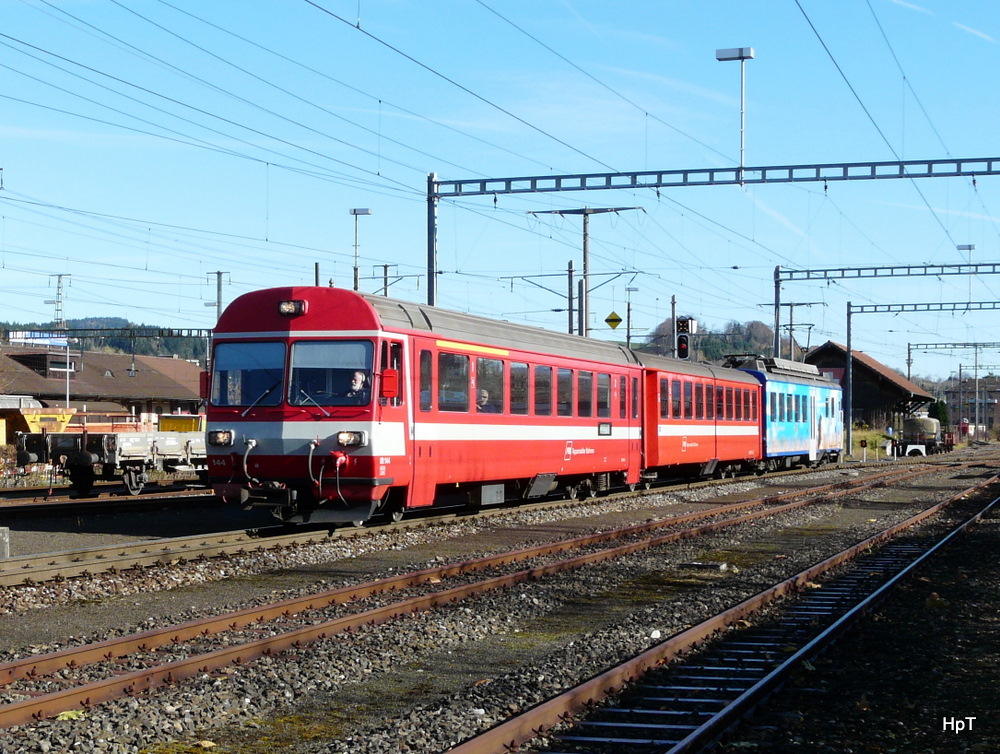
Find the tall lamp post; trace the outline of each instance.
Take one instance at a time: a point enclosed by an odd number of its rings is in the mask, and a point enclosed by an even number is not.
[[[358,220],[358,216],[367,216],[372,214],[372,210],[368,208],[356,208],[350,209],[350,213],[354,218],[354,256],[353,279],[353,291],[360,291],[359,251],[359,243]]]
[[[744,165],[745,139],[745,61],[754,58],[755,54],[753,47],[742,47],[738,48],[716,49],[716,59],[721,62],[732,61],[736,60],[740,61],[741,76],[740,113],[741,117],[740,132],[740,162],[738,179],[742,182]]]

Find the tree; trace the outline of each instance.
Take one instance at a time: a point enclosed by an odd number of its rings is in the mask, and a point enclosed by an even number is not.
[[[950,425],[948,408],[945,402],[941,400],[936,401],[931,403],[928,409],[928,417],[939,420],[942,426]]]

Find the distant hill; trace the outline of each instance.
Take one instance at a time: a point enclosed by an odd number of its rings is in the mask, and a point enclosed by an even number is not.
[[[71,346],[80,350],[153,356],[176,357],[189,360],[204,360],[207,346],[204,339],[193,337],[166,338],[132,337],[124,333],[92,338],[81,338]],[[72,338],[72,330],[118,330],[169,329],[159,325],[134,324],[121,317],[92,317],[88,318],[66,320]],[[58,332],[58,328],[51,322],[13,323],[3,321],[0,325],[5,332],[16,331],[29,331]]]

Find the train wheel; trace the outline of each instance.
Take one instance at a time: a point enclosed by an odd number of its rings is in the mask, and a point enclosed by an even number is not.
[[[565,488],[565,498],[570,500],[574,500],[578,498],[579,492],[579,487],[576,485],[567,485]]]
[[[124,468],[122,479],[126,492],[132,496],[136,496],[140,494],[144,486],[143,474],[140,470],[132,467]]]

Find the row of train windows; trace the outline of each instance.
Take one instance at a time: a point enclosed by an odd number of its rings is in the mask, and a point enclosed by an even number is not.
[[[799,395],[770,393],[769,417],[771,421],[782,422],[803,423],[809,421],[809,408],[808,395]],[[820,406],[820,411],[828,417],[835,417],[837,408],[835,397],[827,397]]]
[[[758,420],[758,408],[756,391],[746,388],[738,388],[676,380],[660,379],[660,418],[753,421]]]
[[[627,390],[629,379],[623,375],[615,377],[607,373],[514,362],[447,352],[434,353],[422,349],[419,358],[420,407],[423,412],[432,410],[432,397],[436,396],[437,410],[448,412],[508,413],[513,415],[568,416],[610,418],[613,412],[621,419],[638,417],[638,379],[631,378],[631,391]],[[612,406],[612,379],[617,379],[617,402]],[[436,383],[434,377],[435,360],[437,376]]]

